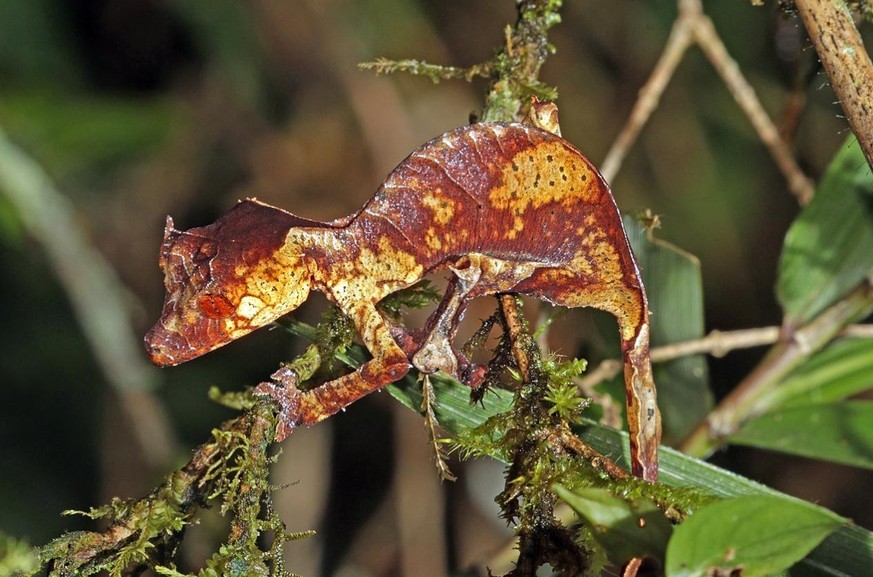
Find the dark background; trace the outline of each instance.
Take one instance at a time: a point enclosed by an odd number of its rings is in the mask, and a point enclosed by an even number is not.
[[[309,218],[330,219],[350,214],[369,197],[390,169],[421,143],[464,122],[481,107],[485,82],[432,84],[428,79],[361,73],[355,64],[378,57],[415,58],[462,66],[486,60],[503,41],[505,24],[515,21],[513,1],[328,0],[188,0],[0,0],[0,128],[39,162],[74,208],[77,223],[119,276],[138,339],[157,317],[164,292],[156,261],[165,215],[172,214],[181,229],[208,223],[244,196],[254,196]],[[298,349],[291,337],[265,330],[183,367],[148,371],[170,432],[151,436],[165,460],[149,461],[111,384],[101,371],[39,239],[29,233],[8,201],[0,197],[0,311],[0,530],[39,545],[64,530],[94,526],[59,512],[101,504],[112,496],[135,497],[146,493],[170,467],[179,465],[220,420],[233,415],[205,398],[209,385],[233,390],[259,382]],[[288,569],[310,575],[338,569],[351,576],[408,573],[420,553],[438,557],[433,575],[489,557],[507,535],[487,503],[499,490],[500,468],[487,464],[454,467],[461,481],[439,485],[420,419],[377,394],[329,422],[291,436],[276,472],[276,483],[298,482],[277,496],[290,530],[319,529],[319,537],[289,546]],[[612,185],[622,210],[650,209],[663,216],[662,236],[701,258],[708,329],[726,330],[779,324],[781,317],[773,289],[781,240],[798,207],[776,166],[707,60],[693,47]],[[551,39],[557,50],[543,69],[543,80],[559,88],[562,133],[598,164],[615,138],[665,43],[677,11],[673,1],[569,0]],[[715,1],[704,4],[733,56],[789,140],[802,166],[816,179],[849,130],[799,22],[775,7]],[[873,480],[868,472],[743,450],[718,453],[715,462],[873,526],[873,505],[857,501]],[[763,353],[753,349],[710,362],[716,394],[725,394]],[[196,566],[221,534],[221,520],[209,516],[193,533],[186,559]],[[300,313],[317,321],[318,301]],[[141,414],[154,414],[145,400]]]

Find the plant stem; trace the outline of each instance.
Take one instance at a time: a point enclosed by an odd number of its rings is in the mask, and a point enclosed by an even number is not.
[[[868,163],[873,168],[873,63],[864,47],[859,33],[853,22],[851,13],[845,2],[833,0],[795,0],[795,5],[830,80],[833,89],[860,144]]]
[[[796,368],[811,355],[824,347],[848,325],[869,315],[873,308],[873,285],[866,281],[845,298],[830,307],[809,323],[790,334],[784,334],[763,360],[719,405],[689,436],[680,446],[680,450],[692,456],[703,458],[710,453],[723,438],[736,431],[744,421],[768,410],[772,405],[772,398],[769,394],[789,372]]]
[[[40,243],[61,285],[65,290],[84,335],[107,381],[115,390],[149,465],[157,469],[165,467],[174,454],[175,441],[171,426],[160,404],[151,393],[157,380],[155,369],[144,361],[140,337],[135,336],[126,289],[103,257],[91,244],[83,231],[73,205],[55,186],[50,177],[41,166],[8,138],[0,128],[0,194],[9,201],[29,233]]]

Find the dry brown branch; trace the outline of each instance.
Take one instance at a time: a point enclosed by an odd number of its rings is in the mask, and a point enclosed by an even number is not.
[[[767,147],[787,181],[789,188],[800,204],[806,204],[813,195],[813,185],[797,164],[790,150],[781,138],[777,129],[758,99],[753,89],[727,51],[709,17],[705,15],[700,0],[679,0],[679,15],[675,22],[666,46],[651,75],[643,87],[628,119],[602,164],[602,173],[608,181],[614,180],[624,158],[653,112],[684,54],[692,43],[697,43],[718,72],[737,103],[748,118],[761,140]]]
[[[759,101],[753,88],[744,77],[738,65],[729,55],[710,18],[702,15],[696,21],[694,29],[695,39],[722,78],[738,105],[749,119],[761,140],[766,146],[788,182],[788,186],[801,205],[807,204],[814,194],[814,185],[797,164],[793,155],[782,139],[778,130]]]
[[[626,123],[608,152],[601,166],[601,172],[608,182],[614,180],[627,153],[633,145],[641,130],[658,106],[661,97],[686,51],[691,44],[693,19],[681,13],[674,24],[663,52],[649,78],[642,88]]]
[[[869,164],[873,167],[873,63],[864,47],[859,33],[853,22],[851,12],[845,3],[832,0],[794,0],[798,11],[844,111],[849,124],[856,135]]]
[[[650,355],[653,363],[664,362],[696,354],[709,354],[715,357],[721,357],[734,350],[769,345],[779,342],[782,330],[777,326],[727,331],[712,330],[706,337],[651,348]],[[616,359],[606,359],[579,380],[579,386],[585,391],[606,380],[616,377],[621,369],[621,363]],[[846,327],[838,334],[843,337],[873,338],[873,324],[859,324]]]

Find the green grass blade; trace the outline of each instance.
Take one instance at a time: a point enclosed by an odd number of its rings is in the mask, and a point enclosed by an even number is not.
[[[698,259],[663,241],[649,238],[644,227],[635,218],[625,215],[623,219],[628,237],[638,261],[645,286],[651,311],[651,345],[656,346],[700,338],[705,334],[702,279]],[[684,438],[709,411],[713,403],[708,370],[704,355],[698,354],[655,364],[654,369],[664,425],[665,441],[669,443]]]
[[[667,447],[662,447],[660,459],[660,479],[667,485],[685,487],[698,487],[720,497],[747,495],[767,495],[775,497],[787,504],[807,503],[705,462],[687,456]],[[834,532],[805,558],[789,570],[780,574],[794,577],[867,575],[873,564],[873,533],[857,526],[846,525]],[[435,412],[442,425],[452,434],[456,434],[463,428],[483,424],[488,417],[508,409],[512,400],[512,393],[505,391],[491,391],[486,395],[483,405],[472,405],[469,401],[469,389],[448,379],[430,377],[435,386],[436,403]],[[612,458],[627,468],[628,434],[590,422],[578,431],[581,439],[600,452]],[[417,411],[421,405],[421,386],[409,377],[403,381],[388,387],[389,393],[407,406]]]

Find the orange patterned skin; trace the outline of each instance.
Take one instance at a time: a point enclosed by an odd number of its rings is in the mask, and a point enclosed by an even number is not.
[[[277,372],[278,385],[263,384],[258,391],[278,398],[284,406],[278,437],[285,437],[296,425],[318,422],[361,397],[405,376],[411,364],[428,373],[441,368],[474,385],[481,378],[450,345],[467,300],[503,291],[528,295],[565,307],[595,307],[613,314],[618,322],[624,359],[633,473],[648,480],[656,480],[660,422],[648,354],[648,311],[644,289],[608,184],[574,146],[552,133],[524,124],[485,123],[456,129],[425,144],[401,163],[357,215],[329,223],[312,222],[254,200],[244,200],[212,225],[178,232],[169,218],[160,255],[167,293],[162,316],[144,339],[152,360],[158,365],[176,365],[208,352],[273,321],[304,303],[311,289],[321,291],[353,320],[363,342],[374,357],[358,370],[304,393],[295,389],[292,375]],[[384,296],[409,286],[440,267],[448,267],[455,273],[444,300],[422,334],[393,330],[375,307]]]

